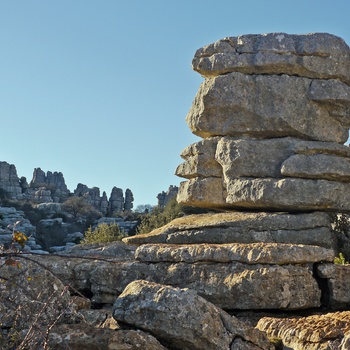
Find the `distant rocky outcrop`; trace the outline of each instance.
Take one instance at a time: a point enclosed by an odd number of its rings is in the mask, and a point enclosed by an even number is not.
[[[15,165],[8,163],[4,161],[0,161],[0,189],[6,191],[6,194],[15,199],[21,199],[23,191],[22,190],[21,184],[26,184],[26,181],[23,179],[22,181],[19,179]]]
[[[125,192],[125,198],[122,188],[113,187],[109,200],[105,192],[101,196],[99,187],[88,188],[86,185],[79,183],[73,193],[70,192],[65,183],[64,175],[60,172],[53,172],[49,171],[46,173],[40,168],[35,168],[33,174],[32,180],[28,183],[25,177],[18,177],[15,165],[2,161],[0,164],[0,187],[9,198],[17,200],[27,200],[39,203],[62,203],[71,196],[85,197],[87,203],[92,205],[93,207],[104,215],[129,211],[133,208],[133,203],[134,199],[133,194],[129,188]]]
[[[157,195],[158,202],[158,206],[162,208],[164,208],[171,199],[177,196],[178,192],[178,187],[176,186],[170,185],[167,191],[163,191]]]

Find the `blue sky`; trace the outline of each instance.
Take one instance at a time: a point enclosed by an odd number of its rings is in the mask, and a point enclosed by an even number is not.
[[[134,207],[140,204],[157,204],[157,194],[172,185],[177,185],[183,180],[174,175],[175,168],[183,161],[179,155],[184,148],[199,139],[192,135],[184,120],[203,78],[191,69],[191,62],[196,49],[227,36],[275,32],[298,34],[314,32],[327,32],[341,37],[350,45],[350,0],[236,1],[179,0],[175,1],[147,0],[0,0],[0,119],[1,123],[0,160],[15,164],[19,176],[26,176],[29,183],[34,168],[39,167],[45,171],[62,171],[69,189],[73,192],[79,182],[91,187],[96,186],[109,195],[113,186],[131,189],[135,198]]]

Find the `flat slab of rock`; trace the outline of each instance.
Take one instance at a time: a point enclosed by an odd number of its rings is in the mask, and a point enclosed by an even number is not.
[[[332,262],[335,256],[333,250],[315,246],[268,243],[261,243],[241,244],[202,244],[180,245],[154,244],[142,245],[136,250],[135,257],[137,260],[145,262],[184,262],[188,263],[205,262],[217,262],[221,263],[238,262],[249,264],[274,264],[278,265],[291,264],[302,264],[314,262]]]
[[[164,226],[146,234],[127,237],[123,239],[125,243],[137,245],[156,243],[179,244],[187,244],[210,243],[222,244],[229,243],[255,243],[253,242],[315,245],[333,249],[335,242],[334,234],[331,231],[331,220],[329,214],[324,212],[319,212],[299,214],[282,213],[280,212],[273,213],[261,212],[257,213],[251,212],[224,212],[222,213],[214,213],[191,215],[176,219]]]
[[[217,136],[247,136],[255,138],[273,138],[290,136],[308,140],[337,142],[338,143],[345,143],[348,137],[350,102],[350,87],[342,82],[334,80],[332,90],[318,89],[312,89],[312,79],[298,77],[286,75],[248,75],[235,72],[205,80],[201,85],[186,118],[187,123],[193,133],[203,138]],[[337,90],[344,90],[343,99],[337,99]],[[325,85],[330,82],[324,80]]]
[[[257,328],[267,333],[269,337],[282,339],[284,345],[295,350],[323,350],[334,349],[345,350],[349,349],[350,321],[350,311],[315,315],[306,317],[290,318],[277,318],[265,317],[259,320]]]
[[[313,210],[344,212],[350,211],[350,187],[347,183],[323,180],[319,180],[286,178],[280,180],[279,179],[233,179],[228,181],[226,203],[229,205],[245,208],[255,209],[268,208],[272,210],[306,211]]]
[[[180,183],[178,195],[178,202],[184,205],[218,209],[243,210],[241,209],[256,210],[295,211],[322,211],[343,212],[345,213],[350,211],[350,188],[347,183],[334,181],[293,178],[283,178],[285,179],[271,178],[259,178],[255,179],[247,178],[226,178],[224,185],[222,180],[217,178],[199,178]]]
[[[113,308],[113,316],[119,322],[123,322],[151,333],[157,338],[177,349],[190,350],[203,350],[232,349],[231,344],[234,338],[238,337],[246,342],[254,344],[256,348],[268,350],[270,345],[265,335],[257,330],[246,325],[196,294],[194,291],[166,286],[145,281],[135,281],[128,285],[115,302]]]
[[[151,335],[141,331],[131,330],[114,330],[103,328],[103,329],[90,326],[83,324],[70,324],[68,325],[64,325],[56,326],[49,332],[48,341],[50,348],[58,350],[75,349],[87,349],[112,350],[116,349],[125,350],[167,350],[167,348],[162,345]]]
[[[281,175],[288,177],[301,178],[305,178],[324,179],[333,181],[350,182],[350,158],[335,156],[327,154],[305,155],[298,154],[300,155],[295,155],[289,158],[282,164],[281,171]]]
[[[348,46],[341,38],[325,33],[317,33],[302,35],[292,35],[284,33],[269,33],[261,35],[246,35],[225,38],[202,48],[197,51],[193,60],[193,69],[202,75],[209,77],[236,71],[248,74],[287,74],[313,78],[335,78],[350,84],[350,51]]]
[[[92,304],[112,304],[118,296],[128,284],[135,280],[144,279],[162,284],[184,288],[190,288],[209,301],[222,308],[229,310],[283,309],[288,310],[306,309],[320,306],[321,292],[313,275],[312,264],[285,265],[245,264],[239,262],[223,263],[204,262],[194,263],[178,262],[180,263],[162,262],[153,263],[136,261],[118,262],[93,259],[85,260],[46,256],[44,261],[46,266],[65,282],[70,283],[71,287],[83,292],[90,291]]]

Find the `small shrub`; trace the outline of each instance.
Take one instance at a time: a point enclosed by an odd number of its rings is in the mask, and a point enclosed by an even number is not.
[[[183,207],[176,202],[176,197],[172,197],[164,208],[155,207],[150,213],[146,214],[142,217],[141,222],[137,229],[137,234],[143,234],[148,233],[155,229],[163,226],[176,218],[180,217],[184,215]]]
[[[120,229],[118,225],[117,224],[113,224],[109,225],[104,223],[99,225],[93,230],[91,226],[88,229],[85,233],[85,237],[84,238],[81,242],[82,244],[101,243],[108,243],[116,241],[119,241],[126,236]]]
[[[337,264],[343,265],[348,264],[348,263],[345,258],[343,254],[341,253],[339,253],[339,256],[334,258],[334,263]]]

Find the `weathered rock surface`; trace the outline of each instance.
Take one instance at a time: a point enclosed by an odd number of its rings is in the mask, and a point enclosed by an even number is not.
[[[255,329],[249,327],[230,316],[192,291],[187,289],[174,288],[144,281],[136,281],[128,285],[113,305],[113,316],[119,322],[123,322],[152,333],[159,339],[170,345],[172,349],[192,350],[213,349],[232,349],[231,344],[234,338],[238,337],[247,342],[255,344],[258,349],[270,349],[269,340],[261,333]]]
[[[333,250],[320,247],[300,245],[269,243],[253,243],[247,244],[236,243],[232,244],[202,244],[180,245],[155,244],[143,245],[138,248],[135,253],[135,258],[140,261],[147,262],[183,262],[187,263],[206,262],[216,262],[221,263],[238,262],[248,264],[274,264],[278,265],[291,264],[303,264],[311,262],[333,262],[334,254]]]
[[[167,191],[163,191],[157,195],[158,203],[158,207],[163,208],[168,204],[171,199],[177,196],[178,191],[178,187],[176,186],[170,185]]]
[[[272,178],[257,179],[245,178],[233,178],[227,179],[225,185],[220,178],[199,178],[180,183],[178,201],[185,205],[194,205],[199,207],[233,209],[247,209],[297,211],[318,211],[350,212],[350,189],[347,183],[324,180],[318,180],[295,178],[276,179]]]
[[[269,337],[281,338],[285,346],[288,346],[288,349],[301,350],[325,350],[332,349],[347,350],[349,345],[350,325],[350,311],[331,313],[323,315],[315,315],[306,317],[290,318],[274,318],[266,317],[261,319],[258,323],[257,328],[267,333]]]
[[[346,89],[346,100],[339,100],[331,94],[327,98],[323,96],[325,92],[321,89],[323,103],[314,103],[314,99],[320,99],[315,89],[310,95],[310,86],[314,80],[286,75],[248,75],[235,72],[205,80],[201,85],[186,119],[191,131],[195,134],[204,138],[218,135],[229,136],[246,136],[260,138],[273,138],[291,136],[304,139],[344,143],[348,137],[348,129],[350,120],[343,115],[340,121],[335,116],[339,114],[331,109],[336,102],[344,109],[350,108],[350,87],[340,82],[336,82],[342,90]],[[338,90],[338,85],[333,87]]]
[[[22,189],[20,185],[20,180],[17,174],[17,171],[14,165],[8,163],[1,160],[0,165],[0,188],[4,190],[10,197],[11,198],[17,199],[21,199],[23,195],[22,194]]]
[[[40,322],[45,324],[49,324],[54,321],[58,322],[62,322],[62,314],[66,312],[69,308],[70,302],[70,296],[68,290],[60,280],[43,267],[22,258],[20,259],[5,255],[1,260],[0,307],[0,312],[1,326],[10,327],[15,322],[22,327],[35,322]],[[50,299],[50,304],[43,308],[43,304],[47,302]],[[25,304],[26,308],[22,308]]]
[[[65,183],[65,180],[61,172],[53,172],[49,171],[46,173],[40,168],[35,168],[33,174],[32,181],[28,184],[31,191],[26,193],[27,197],[31,195],[35,194],[33,200],[40,202],[52,202],[50,201],[58,202],[62,202],[67,199],[70,193]],[[39,188],[42,191],[46,191],[41,194],[38,191]],[[51,198],[51,200],[48,199]]]
[[[248,74],[286,74],[319,79],[338,79],[350,84],[350,54],[348,45],[340,38],[326,33],[317,33],[302,35],[292,35],[284,33],[270,33],[262,35],[249,34],[236,37],[228,37],[199,49],[196,53],[193,62],[193,69],[205,76],[210,77],[237,71]]]
[[[122,240],[129,244],[139,245],[153,243],[184,244],[209,243],[252,243],[256,242],[315,245],[333,249],[335,246],[335,240],[334,233],[331,232],[331,220],[329,214],[322,212],[307,213],[299,214],[258,212],[260,213],[248,212],[225,212],[221,213],[201,214],[187,216],[173,220],[168,224],[147,234],[127,237]]]
[[[322,264],[317,266],[317,273],[319,277],[326,280],[327,286],[328,291],[326,297],[328,298],[327,302],[330,309],[336,310],[347,309],[350,307],[350,295],[349,291],[350,287],[350,265],[328,264]]]
[[[188,178],[188,179],[200,176],[205,177],[222,177],[222,169],[220,165],[215,159],[215,155],[217,147],[217,143],[221,139],[217,137],[208,138],[195,143],[189,146],[182,151],[181,157],[187,161],[177,167],[175,174],[182,177]]]
[[[59,277],[84,294],[87,292],[94,304],[111,304],[130,282],[140,279],[146,279],[157,283],[193,289],[200,295],[220,307],[228,310],[237,309],[245,310],[250,309],[287,309],[292,310],[319,307],[321,300],[321,292],[313,275],[311,264],[289,265],[246,264],[237,262],[227,263],[214,263],[210,262],[192,263],[181,262],[177,263],[164,262],[150,263],[132,261],[126,262],[114,261],[110,258],[96,260],[96,258],[72,259],[61,257],[50,257],[50,259],[45,258],[46,265]]]
[[[342,212],[350,212],[348,183],[350,178],[350,166],[349,147],[341,145],[347,140],[350,123],[350,73],[350,49],[342,39],[328,34],[291,35],[283,33],[271,33],[262,35],[248,35],[226,38],[198,50],[193,61],[193,68],[205,76],[186,119],[191,131],[204,139],[186,148],[181,155],[186,161],[176,169],[176,174],[189,180],[181,183],[177,197],[180,204],[216,209],[310,211],[316,210]]]
[[[109,259],[113,261],[124,261],[134,260],[134,255],[136,247],[131,245],[127,245],[122,242],[117,241],[108,244],[102,243],[86,244],[82,244],[76,245],[64,251],[61,255],[73,256],[77,256],[91,258]]]

